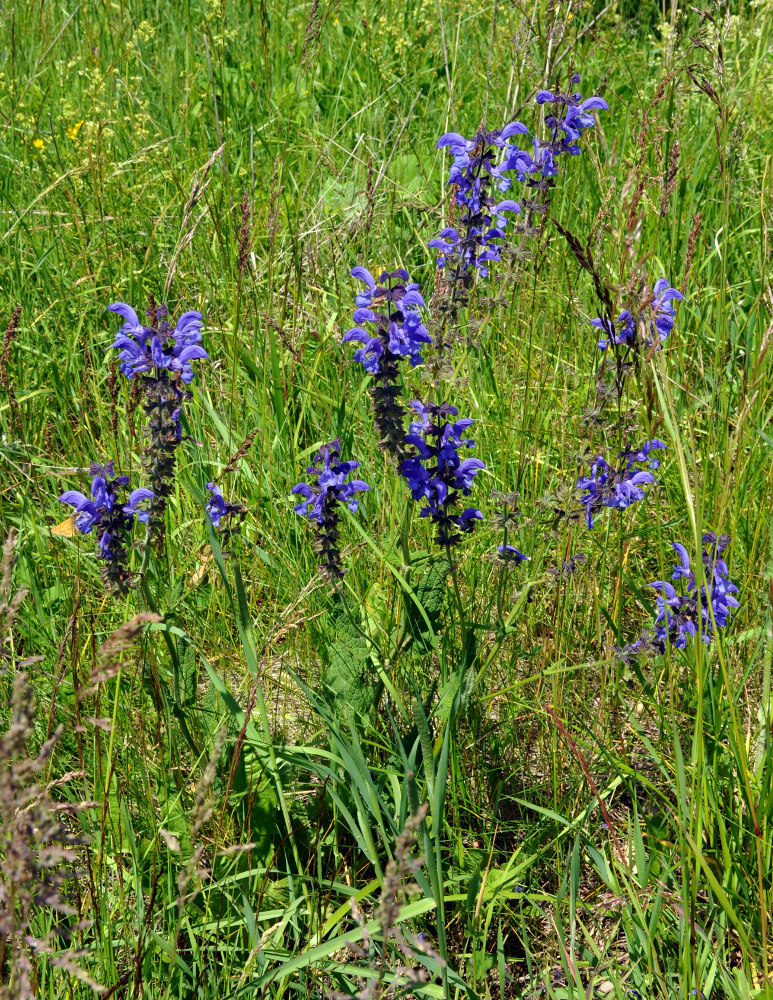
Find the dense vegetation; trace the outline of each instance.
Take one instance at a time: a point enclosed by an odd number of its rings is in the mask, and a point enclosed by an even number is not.
[[[773,574],[770,230],[773,115],[773,4],[768,0],[713,4],[498,0],[312,0],[90,0],[64,5],[40,2],[0,8],[0,250],[2,533],[0,704],[0,997],[110,997],[730,997],[773,996],[771,906]],[[428,241],[466,221],[446,176],[460,145],[436,145],[446,132],[472,137],[473,157],[513,120],[545,138],[557,105],[537,93],[546,89],[598,95],[575,155],[556,155],[556,174],[513,168],[511,188],[492,199],[517,199],[486,273]],[[435,343],[386,355],[394,370],[365,370],[344,338],[363,282],[360,269],[409,273],[427,304],[407,307]],[[446,402],[475,422],[452,440],[476,460],[452,509],[416,464],[417,440],[403,443],[392,388],[410,400]],[[185,354],[200,326],[193,318],[152,378],[119,371],[113,302],[130,303],[142,326],[201,312],[201,352]],[[369,489],[329,494],[322,527],[294,512],[299,481],[316,503],[315,455],[334,440]],[[105,471],[92,501],[90,464],[113,462],[128,488]]]

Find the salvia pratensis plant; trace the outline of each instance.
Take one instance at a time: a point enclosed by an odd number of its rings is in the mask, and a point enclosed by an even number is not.
[[[452,156],[447,182],[454,194],[455,207],[461,210],[461,219],[441,231],[427,246],[438,251],[440,316],[433,367],[434,374],[444,374],[452,347],[448,332],[457,322],[459,309],[467,304],[476,273],[483,277],[488,275],[490,266],[501,259],[509,213],[522,213],[522,203],[509,198],[502,200],[497,193],[507,192],[513,183],[511,172],[531,190],[531,195],[523,204],[527,211],[526,221],[515,228],[525,238],[539,234],[541,228],[532,226],[534,215],[546,215],[548,194],[556,175],[555,158],[562,154],[578,155],[581,151],[577,142],[583,130],[595,125],[592,110],[608,110],[608,105],[600,96],[583,100],[581,94],[555,93],[544,90],[535,95],[538,104],[552,103],[555,111],[545,119],[551,137],[541,141],[520,121],[509,122],[502,130],[488,130],[482,122],[473,138],[468,138],[457,132],[444,133],[437,142],[438,148],[448,148]],[[531,136],[533,155],[518,145],[518,136]],[[575,73],[569,84],[578,83],[580,78]]]
[[[148,528],[150,537],[163,538],[164,518],[168,497],[172,494],[177,449],[182,439],[180,413],[185,401],[192,395],[185,387],[194,379],[193,361],[209,358],[201,343],[202,314],[196,311],[188,311],[182,314],[173,328],[169,321],[166,306],[156,304],[151,295],[149,308],[146,312],[147,324],[141,324],[134,308],[123,302],[112,303],[108,308],[125,319],[112,346],[120,352],[121,371],[128,379],[141,378],[147,424],[145,434],[148,440],[144,455],[144,464],[153,493]]]
[[[344,504],[353,512],[358,509],[359,503],[354,494],[370,490],[369,485],[361,480],[354,479],[347,482],[347,477],[360,466],[356,460],[340,461],[340,440],[336,439],[321,448],[315,457],[314,464],[307,468],[307,473],[316,480],[311,484],[304,482],[296,484],[290,492],[303,498],[294,508],[295,512],[315,522],[316,528],[315,552],[318,558],[320,573],[335,587],[346,571],[342,566],[339,537],[340,512],[339,505]]]
[[[90,497],[77,490],[64,491],[59,498],[61,502],[75,508],[74,524],[81,533],[87,534],[95,530],[99,557],[104,561],[101,574],[107,590],[121,593],[127,592],[135,581],[129,565],[132,542],[132,531],[135,521],[147,522],[150,515],[144,505],[153,500],[154,492],[146,488],[138,488],[125,495],[129,485],[129,477],[124,475],[116,476],[113,460],[102,466],[93,462],[91,466],[92,483]]]
[[[656,601],[657,612],[654,627],[640,638],[619,652],[624,659],[631,659],[644,652],[664,654],[667,642],[679,649],[685,649],[689,641],[694,641],[699,637],[708,645],[713,639],[714,627],[723,628],[728,624],[732,610],[740,606],[735,596],[739,588],[730,581],[728,568],[722,554],[731,541],[727,534],[717,536],[712,530],[703,535],[702,559],[705,584],[698,585],[686,546],[676,542],[671,545],[680,560],[673,566],[672,581],[682,581],[682,593],[678,593],[674,583],[666,580],[655,581],[649,585],[659,592]]]
[[[641,347],[659,346],[666,341],[675,324],[675,308],[672,302],[684,299],[682,293],[671,286],[666,278],[662,277],[656,281],[653,289],[643,288],[638,304],[631,303],[623,309],[614,322],[604,317],[597,317],[591,320],[592,325],[600,329],[605,335],[598,343],[599,350],[606,351],[610,346],[625,348],[632,352]]]
[[[651,452],[666,448],[665,443],[657,439],[647,440],[637,451],[627,448],[620,453],[620,461],[617,467],[611,465],[601,455],[597,455],[591,463],[589,476],[581,476],[577,482],[577,489],[584,491],[581,501],[586,511],[586,522],[589,529],[593,528],[594,518],[604,507],[624,509],[645,497],[644,486],[656,480],[649,469],[657,469],[660,462]],[[639,469],[635,466],[647,463],[648,469]]]
[[[447,403],[431,404],[414,401],[410,404],[418,417],[411,424],[405,440],[416,449],[417,454],[404,460],[399,469],[410,487],[413,499],[422,503],[420,517],[429,517],[436,529],[435,542],[446,550],[460,542],[461,534],[472,531],[477,520],[482,520],[483,514],[478,508],[469,507],[458,512],[459,499],[470,495],[474,478],[486,465],[478,458],[461,458],[460,449],[474,447],[474,440],[462,436],[474,421],[468,418],[450,421],[459,414],[457,408]]]
[[[377,283],[366,267],[358,266],[351,270],[351,275],[366,285],[357,295],[353,319],[357,325],[348,330],[343,338],[344,342],[358,341],[363,345],[353,356],[374,377],[371,389],[375,426],[381,448],[394,459],[400,460],[405,457],[404,426],[405,411],[400,401],[399,362],[406,357],[413,367],[423,362],[421,349],[432,341],[418,311],[425,305],[417,284],[411,282],[407,271],[400,269],[390,272],[382,272]],[[366,324],[373,329],[371,333],[361,324]]]

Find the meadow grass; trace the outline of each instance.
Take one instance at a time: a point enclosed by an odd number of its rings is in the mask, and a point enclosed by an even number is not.
[[[770,740],[773,583],[770,233],[773,5],[767,0],[697,10],[686,4],[446,1],[284,4],[281,0],[85,0],[70,4],[6,4],[0,11],[0,320],[22,311],[2,354],[0,521],[18,534],[12,590],[30,590],[14,624],[0,685],[8,723],[14,672],[25,659],[36,709],[31,755],[62,726],[44,769],[54,803],[92,802],[67,820],[82,838],[68,917],[36,906],[30,933],[52,944],[35,958],[34,996],[85,997],[94,991],[79,969],[114,997],[294,997],[412,995],[425,998],[773,996],[770,913],[773,750]],[[409,491],[376,445],[366,375],[341,343],[354,301],[351,266],[407,267],[432,306],[436,255],[425,246],[449,218],[439,134],[541,119],[533,94],[574,72],[609,104],[576,157],[563,158],[549,215],[591,250],[597,271],[616,294],[638,264],[651,281],[664,274],[686,296],[663,351],[644,353],[609,421],[592,420],[599,366],[593,281],[551,221],[527,258],[509,260],[476,286],[444,396],[475,422],[476,454],[486,462],[473,498],[487,518],[455,556],[464,620]],[[150,294],[171,310],[201,309],[211,364],[200,364],[185,419],[164,549],[155,551],[140,586],[123,598],[104,595],[92,537],[51,534],[67,512],[56,498],[65,489],[86,489],[89,462],[111,459],[140,486],[143,412],[126,379],[111,382],[112,300],[143,308]],[[732,535],[728,563],[742,606],[713,642],[627,664],[614,655],[655,618],[651,580],[670,579],[674,540],[697,552],[705,529]],[[336,437],[372,488],[342,526],[347,574],[337,599],[317,574],[309,524],[294,515],[289,494],[320,445]],[[561,489],[578,479],[578,457],[658,436],[669,445],[646,499],[625,511],[607,510],[589,532]],[[487,557],[503,538],[492,524],[491,489],[519,492],[520,522],[507,538],[531,558],[509,573]],[[248,512],[226,555],[202,509],[211,479]],[[117,653],[99,653],[110,634],[141,611],[158,616]],[[249,205],[249,261],[239,268],[241,199]],[[406,376],[407,399],[429,392],[420,367]],[[5,953],[0,989],[23,996]]]

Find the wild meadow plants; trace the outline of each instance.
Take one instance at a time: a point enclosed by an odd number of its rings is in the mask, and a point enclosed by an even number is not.
[[[770,225],[773,6],[766,0],[733,5],[565,2],[340,5],[141,1],[0,11],[0,143],[3,152],[0,389],[3,557],[0,584],[0,997],[135,997],[746,998],[773,995],[771,900],[773,590]]]

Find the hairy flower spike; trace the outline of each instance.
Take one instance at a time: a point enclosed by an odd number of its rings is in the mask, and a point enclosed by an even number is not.
[[[458,409],[446,403],[435,405],[414,401],[410,404],[419,417],[411,425],[405,441],[415,447],[417,455],[403,461],[400,470],[411,490],[413,499],[424,503],[419,516],[431,518],[437,530],[435,541],[439,545],[447,548],[458,543],[462,532],[470,532],[474,527],[475,521],[483,518],[481,511],[475,508],[466,508],[459,514],[453,513],[461,496],[469,496],[475,476],[486,465],[478,458],[462,459],[459,454],[461,447],[473,448],[474,440],[461,437],[474,420],[466,418],[451,422],[446,418],[458,416]]]
[[[354,498],[356,493],[368,491],[370,486],[362,480],[345,481],[348,475],[360,466],[356,461],[339,461],[341,440],[337,439],[321,448],[315,457],[315,464],[308,467],[306,471],[317,480],[313,485],[303,482],[296,484],[290,492],[303,498],[294,508],[296,514],[307,517],[316,523],[317,535],[315,549],[319,562],[320,573],[335,587],[338,580],[344,576],[346,571],[342,568],[339,541],[339,504],[346,504],[349,510],[356,511],[360,502]]]
[[[694,641],[700,632],[703,643],[712,642],[714,625],[723,629],[728,623],[732,610],[741,606],[734,596],[739,589],[730,581],[728,567],[721,554],[730,542],[730,536],[708,531],[702,538],[703,546],[702,557],[706,584],[698,587],[687,549],[679,542],[671,544],[680,561],[673,566],[672,581],[684,580],[683,593],[679,594],[673,583],[668,581],[655,581],[649,585],[659,592],[656,601],[657,613],[654,628],[635,642],[618,651],[622,659],[633,659],[644,651],[664,653],[667,642],[680,649],[686,648],[689,639]]]
[[[639,344],[659,347],[667,339],[675,324],[675,308],[672,303],[683,299],[683,294],[670,286],[666,278],[658,278],[651,293],[645,292],[640,306],[631,305],[621,312],[614,323],[604,317],[595,317],[590,323],[606,334],[598,343],[599,350],[605,351],[609,346],[633,348]]]
[[[400,358],[408,358],[412,367],[424,361],[421,352],[423,345],[431,343],[431,338],[421,319],[420,310],[425,304],[417,283],[411,283],[407,272],[402,269],[382,273],[377,284],[369,270],[359,266],[352,269],[351,275],[364,283],[366,288],[357,294],[353,319],[358,324],[346,332],[342,342],[359,342],[363,345],[353,356],[374,377],[371,392],[374,408],[375,424],[382,449],[398,460],[404,458],[404,408],[399,401],[401,394],[398,378]],[[376,327],[373,335],[359,323]]]
[[[191,392],[183,388],[195,378],[192,362],[209,358],[201,343],[202,315],[195,310],[182,313],[173,329],[167,318],[166,306],[156,304],[151,295],[147,313],[148,325],[141,324],[134,309],[123,302],[112,303],[108,308],[122,317],[124,322],[112,346],[119,351],[122,372],[129,380],[141,375],[147,425],[144,433],[149,440],[145,449],[144,463],[153,492],[153,499],[150,506],[149,531],[158,538],[163,537],[164,516],[168,497],[172,494],[177,449],[182,439],[180,413],[185,401],[191,397]]]
[[[645,493],[642,487],[656,480],[650,471],[634,468],[638,464],[647,463],[651,469],[657,469],[659,461],[650,453],[654,450],[663,449],[667,446],[657,438],[645,442],[636,452],[627,447],[620,456],[625,462],[620,468],[616,468],[607,463],[601,455],[596,456],[591,465],[589,476],[580,477],[577,483],[577,489],[585,491],[585,495],[581,497],[581,503],[586,507],[586,521],[589,529],[593,529],[594,517],[604,507],[614,507],[624,509],[637,501],[644,499]]]
[[[114,461],[109,461],[103,467],[94,462],[91,466],[92,481],[90,498],[78,491],[70,490],[61,494],[58,500],[75,508],[75,525],[81,533],[87,534],[96,529],[99,555],[105,562],[101,573],[107,589],[123,593],[127,592],[132,585],[134,578],[128,567],[133,521],[147,522],[150,514],[141,505],[153,499],[154,495],[150,489],[139,488],[130,492],[124,504],[121,495],[129,485],[129,476],[115,476]]]

